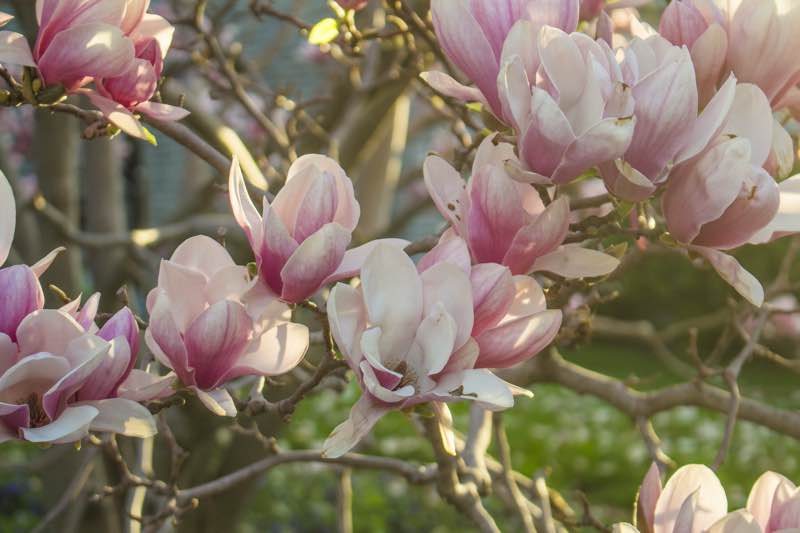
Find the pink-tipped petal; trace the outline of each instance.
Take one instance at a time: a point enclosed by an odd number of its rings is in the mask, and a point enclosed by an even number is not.
[[[462,346],[470,336],[474,325],[473,305],[470,280],[468,275],[455,265],[448,263],[441,263],[432,267],[421,274],[423,285],[424,301],[423,315],[428,316],[436,312],[439,305],[443,306],[449,316],[454,319],[456,327],[455,348]]]
[[[545,311],[532,316],[519,318],[483,332],[475,338],[480,347],[480,356],[475,366],[481,368],[508,368],[532,357],[552,342],[561,327],[562,315],[560,310]]]
[[[653,532],[655,519],[656,506],[659,498],[662,492],[662,484],[660,474],[657,463],[652,463],[639,488],[636,513],[637,513],[637,522],[644,532]]]
[[[303,241],[290,257],[281,271],[282,289],[281,297],[287,302],[299,302],[312,296],[322,285],[327,278],[338,268],[342,261],[351,238],[350,231],[336,223],[330,223],[325,225],[318,231]]]
[[[417,264],[418,271],[421,273],[435,265],[443,262],[450,263],[458,267],[468,274],[471,270],[471,259],[468,247],[465,241],[454,233],[452,229],[448,229],[442,236],[436,246],[423,256]]]
[[[84,335],[84,329],[70,316],[59,311],[49,309],[37,311],[27,316],[22,322],[17,330],[17,343],[19,347],[21,357],[41,352],[57,354],[62,354],[65,346],[74,340]]]
[[[772,508],[773,500],[776,492],[780,486],[787,487],[792,490],[795,489],[795,485],[788,478],[774,472],[768,471],[760,476],[753,486],[748,497],[746,508],[752,515],[761,528],[766,532]]]
[[[189,111],[181,107],[156,102],[148,101],[139,103],[135,106],[134,110],[151,118],[163,121],[172,122],[181,120],[189,115]]]
[[[133,369],[125,380],[120,385],[118,389],[118,394],[120,397],[139,402],[161,399],[170,396],[174,393],[174,386],[177,377],[174,373],[170,373],[164,376],[158,376],[143,370]]]
[[[338,458],[351,450],[366,436],[381,417],[388,412],[390,408],[380,404],[364,393],[352,408],[347,420],[336,427],[323,444],[322,455],[329,458]]]
[[[473,338],[485,330],[498,324],[508,311],[514,299],[515,290],[513,278],[507,267],[492,263],[475,265],[472,269],[470,279],[472,289],[474,312],[474,324],[472,332]]]
[[[226,375],[236,363],[247,345],[253,323],[242,304],[228,300],[215,303],[193,321],[186,332],[184,339],[190,365],[195,369],[195,382],[201,389],[213,389],[220,385]]]
[[[17,340],[17,329],[25,318],[35,311],[42,308],[44,303],[44,296],[38,279],[29,267],[22,265],[17,265],[0,269],[0,299],[3,303],[2,312],[0,312],[0,333],[6,334],[13,340]]]
[[[692,246],[690,250],[696,252],[706,258],[722,279],[730,285],[742,296],[748,301],[759,308],[764,302],[764,290],[760,282],[749,272],[733,257],[717,250],[709,248]]]
[[[298,365],[302,360],[309,346],[309,331],[305,325],[288,322],[272,328],[262,334],[248,346],[244,354],[237,360],[235,365],[222,380],[227,381],[243,375],[254,375],[273,376],[287,373]]]
[[[565,238],[569,228],[569,220],[570,212],[568,199],[562,196],[550,204],[533,222],[523,227],[516,233],[510,246],[502,259],[502,263],[508,266],[512,273],[516,275],[529,273],[538,259],[543,256],[556,250]]]
[[[238,224],[244,231],[252,248],[260,248],[263,237],[262,219],[251,199],[247,189],[238,159],[234,157],[230,170],[228,186],[229,196],[231,206],[233,214]]]

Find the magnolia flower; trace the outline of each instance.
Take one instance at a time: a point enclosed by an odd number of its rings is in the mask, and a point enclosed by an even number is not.
[[[795,531],[800,528],[800,490],[789,480],[782,475],[771,472],[765,472],[756,482],[752,488],[748,498],[746,508],[753,517],[757,527],[751,529],[753,533],[770,533]],[[749,529],[742,533],[750,533]]]
[[[134,47],[132,42],[126,38],[126,30],[132,29],[131,23],[140,10],[142,14],[146,8],[147,0],[133,0],[112,4],[98,0],[36,0],[36,12],[39,29],[33,51],[28,50],[23,36],[16,37],[20,42],[16,58],[0,57],[0,61],[36,67],[46,85],[62,85],[66,93],[72,93],[96,78],[116,76],[122,74],[134,58]]]
[[[123,72],[113,77],[106,77],[95,80],[96,90],[86,92],[90,99],[113,123],[132,136],[146,139],[147,135],[132,113],[140,113],[157,119],[171,121],[183,119],[189,112],[182,108],[150,101],[155,94],[161,78],[165,57],[170,47],[174,31],[174,27],[162,17],[154,14],[145,14],[143,9],[141,17],[127,35],[134,45],[135,56]]]
[[[600,165],[601,173],[609,190],[619,197],[640,202],[655,192],[657,186],[666,181],[673,167],[692,158],[705,148],[713,137],[717,135],[733,104],[736,91],[736,79],[731,77],[700,114],[699,109],[698,92],[692,60],[687,50],[672,45],[657,34],[645,39],[634,38],[628,46],[619,50],[618,54],[622,56],[621,67],[625,83],[632,88],[632,95],[636,102],[635,110],[636,124],[630,145],[621,159]]]
[[[409,242],[399,239],[376,240],[351,250],[347,249],[360,216],[360,207],[355,197],[351,180],[334,160],[321,155],[305,155],[296,160],[291,166],[284,186],[271,203],[264,197],[263,215],[259,215],[249,196],[238,162],[234,161],[230,172],[229,187],[230,201],[235,218],[246,234],[254,253],[261,280],[284,301],[294,303],[303,301],[327,284],[354,276],[371,250],[383,242],[403,249]]]
[[[443,402],[471,399],[486,409],[499,410],[512,407],[514,393],[531,394],[512,387],[484,368],[475,368],[479,353],[479,345],[471,336],[474,325],[472,286],[468,275],[455,264],[444,262],[432,266],[420,274],[412,261],[403,251],[382,243],[374,249],[365,262],[361,271],[361,288],[356,288],[340,283],[335,286],[328,299],[327,308],[332,334],[348,364],[355,373],[362,388],[362,396],[352,409],[349,419],[335,429],[323,446],[323,453],[330,457],[340,456],[357,444],[386,412],[428,402]]]
[[[59,443],[80,440],[90,431],[106,431],[144,438],[155,434],[155,421],[148,410],[129,397],[125,397],[121,386],[132,355],[127,340],[121,335],[109,341],[88,332],[65,312],[54,310],[39,310],[26,317],[17,329],[17,349],[2,355],[3,372],[0,378],[0,440],[19,438],[29,441]],[[136,400],[150,399],[139,394],[134,396]]]
[[[511,30],[503,51],[503,68],[498,81],[501,103],[516,133],[520,158],[526,171],[516,174],[515,179],[540,184],[566,184],[598,164],[615,160],[623,154],[630,144],[636,122],[633,116],[634,99],[628,86],[623,83],[623,74],[608,44],[603,40],[595,41],[583,33],[568,34],[556,28],[546,26],[538,34],[538,47],[531,47],[530,30],[522,20]]]
[[[781,201],[780,190],[772,177],[762,168],[769,156],[772,142],[773,122],[768,101],[761,90],[750,84],[741,84],[737,86],[730,113],[719,129],[719,135],[697,156],[673,169],[662,202],[662,207],[670,232],[677,240],[708,259],[721,276],[746,298],[756,305],[763,304],[763,290],[757,280],[743,269],[736,260],[718,251],[732,249],[745,244],[770,225],[778,213]]]
[[[162,260],[157,287],[148,295],[147,306],[151,319],[145,335],[146,343],[158,361],[175,371],[181,382],[195,393],[205,406],[218,415],[235,416],[236,410],[232,398],[223,386],[226,382],[245,375],[278,375],[289,371],[301,361],[309,345],[308,329],[304,326],[290,322],[291,310],[266,290],[258,279],[251,280],[246,267],[237,266],[223,247],[208,236],[196,236],[185,241],[176,249],[170,260]]]
[[[678,0],[670,3],[663,15],[660,29],[662,34],[673,43],[690,46],[702,93],[707,96],[713,95],[713,87],[720,82],[726,72],[733,72],[740,81],[758,85],[764,92],[775,110],[781,107],[797,92],[796,86],[800,80],[800,60],[794,52],[800,47],[800,37],[796,30],[800,20],[800,4],[792,0],[745,0],[717,2],[710,0]]]
[[[727,499],[724,489],[712,470],[702,465],[688,465],[678,469],[662,488],[657,466],[653,464],[642,483],[637,500],[637,521],[638,529],[628,524],[617,524],[613,530],[621,532],[664,533],[677,533],[681,532],[696,533],[710,532],[719,533],[728,530],[718,528],[715,524],[727,516]]]
[[[175,373],[170,373],[164,376],[158,376],[144,370],[134,368],[140,345],[140,330],[135,316],[129,308],[124,307],[118,311],[99,328],[95,323],[100,297],[100,293],[94,293],[81,308],[81,296],[61,307],[60,311],[69,315],[87,332],[107,341],[118,339],[123,340],[128,344],[130,356],[127,361],[119,357],[104,364],[105,380],[99,393],[106,395],[119,395],[138,401],[142,401],[163,398],[172,394],[172,387],[176,379]]]
[[[619,265],[616,259],[600,252],[562,244],[569,228],[569,206],[566,198],[560,197],[545,208],[534,188],[511,179],[505,168],[516,161],[511,145],[504,143],[495,144],[491,136],[483,142],[477,151],[469,184],[465,184],[458,172],[439,156],[429,156],[424,165],[425,183],[436,206],[458,235],[467,242],[473,261],[477,263],[497,263],[507,266],[513,275],[527,274],[533,271],[549,271],[569,278],[602,276],[611,272]]]
[[[507,267],[494,263],[471,264],[470,255],[466,242],[450,230],[443,235],[438,244],[419,261],[417,271],[421,274],[441,263],[449,263],[458,267],[469,276],[472,292],[473,314],[474,318],[471,333],[480,350],[473,368],[508,368],[532,357],[552,342],[561,327],[562,315],[561,310],[548,310],[543,290],[533,278],[523,275],[513,276]]]
[[[692,63],[696,73],[696,81],[699,93],[699,102],[702,107],[712,98],[723,75],[728,49],[727,21],[725,16],[713,0],[676,0],[669,3],[660,20],[659,33],[674,45],[686,46],[691,53]]]
[[[0,327],[0,350],[11,350],[16,340],[16,332],[19,325],[27,315],[44,307],[44,296],[39,279],[62,249],[57,249],[31,267],[24,265],[15,265],[0,269]],[[16,206],[12,189],[5,176],[0,171],[0,266],[2,266],[9,255],[16,225]]]
[[[502,107],[497,85],[507,36],[517,21],[525,20],[528,32],[526,46],[534,48],[538,30],[547,24],[571,33],[577,28],[579,12],[579,0],[433,0],[430,5],[435,31],[443,50],[450,60],[464,72],[477,88],[466,87],[444,73],[438,72],[427,72],[422,75],[423,79],[439,92],[460,100],[482,102],[496,117],[509,123],[510,118]]]

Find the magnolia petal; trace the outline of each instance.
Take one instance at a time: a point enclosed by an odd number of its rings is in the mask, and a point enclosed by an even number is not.
[[[13,241],[16,223],[16,205],[12,189],[4,174],[0,171],[0,266],[5,263],[11,248],[12,241]]]
[[[208,409],[217,416],[225,416],[232,417],[236,416],[237,412],[233,399],[228,391],[224,388],[220,388],[208,391],[201,390],[197,387],[189,387],[204,405]]]
[[[149,140],[151,137],[139,120],[135,117],[131,111],[122,105],[93,91],[86,91],[85,93],[94,106],[98,108],[107,119],[121,130],[132,137],[145,140]]]
[[[466,192],[466,183],[454,168],[442,158],[437,156],[429,156],[425,161],[423,167],[424,180],[429,193],[440,214],[448,221],[460,236],[466,237],[466,222],[469,211],[469,198]]]
[[[50,252],[36,263],[30,267],[37,277],[41,277],[49,268],[52,264],[58,255],[67,249],[63,247],[58,247]]]
[[[474,315],[474,323],[472,333],[473,338],[483,331],[498,324],[508,311],[514,300],[515,290],[514,281],[508,268],[494,263],[478,264],[473,267],[470,276],[470,280],[472,288]]]
[[[551,203],[533,222],[521,228],[516,234],[502,261],[511,271],[513,275],[528,274],[539,258],[556,250],[563,241],[569,229],[569,222],[570,212],[568,199],[562,196]]]
[[[664,487],[656,505],[654,523],[654,533],[673,533],[681,506],[693,493],[701,504],[694,510],[691,531],[698,533],[705,530],[727,513],[727,499],[722,485],[712,470],[702,465],[687,465],[675,472]]]
[[[456,348],[462,346],[471,335],[474,323],[473,305],[470,280],[466,273],[453,264],[447,263],[441,263],[432,267],[421,274],[423,286],[423,315],[427,317],[438,312],[438,307],[441,305],[449,316],[455,321],[456,330],[455,343]]]
[[[428,71],[420,74],[420,78],[432,88],[436,91],[446,96],[454,98],[457,100],[467,102],[479,102],[488,105],[488,103],[480,90],[475,88],[464,85],[445,73],[437,71]]]
[[[197,235],[186,240],[177,247],[170,258],[171,262],[201,273],[209,279],[220,270],[227,267],[235,266],[235,263],[226,249],[219,242],[205,235]]]
[[[483,332],[475,338],[480,347],[480,355],[476,364],[476,368],[508,368],[534,356],[552,342],[560,328],[562,320],[562,314],[560,310],[550,310],[533,315],[506,322],[501,325]]]
[[[146,371],[137,369],[133,369],[125,380],[120,385],[118,389],[118,393],[120,397],[139,402],[161,399],[172,395],[174,392],[173,385],[177,382],[177,377],[174,373],[170,373],[164,376],[158,376]]]
[[[243,375],[254,375],[273,376],[287,373],[301,362],[309,347],[309,331],[305,325],[288,322],[272,328],[263,333],[249,345],[246,352],[236,361],[235,365],[222,380],[227,381]]]
[[[440,379],[434,394],[444,397],[472,400],[482,407],[491,411],[498,411],[510,408],[514,405],[513,393],[508,384],[486,369],[472,369],[447,374]]]
[[[12,31],[0,31],[0,63],[11,65],[18,65],[34,67],[36,66],[33,56],[27,41],[23,35]]]
[[[533,271],[547,271],[569,279],[576,279],[586,277],[598,277],[610,274],[619,266],[620,261],[616,258],[602,252],[583,248],[577,244],[569,244],[560,247],[555,251],[537,259],[533,267]]]
[[[466,273],[470,273],[472,268],[470,255],[468,247],[464,239],[458,237],[452,229],[448,229],[441,237],[436,246],[423,256],[417,264],[417,269],[421,273],[435,265],[444,262],[450,263],[458,267]]]
[[[762,533],[762,529],[752,515],[746,510],[742,509],[734,512],[732,512],[713,524],[707,531],[707,533]]]
[[[340,266],[351,238],[350,232],[342,226],[334,222],[325,225],[319,230],[303,241],[290,257],[281,270],[281,277],[283,285],[281,296],[286,302],[299,302],[313,295],[323,284],[328,277]]]
[[[684,146],[676,157],[676,164],[686,161],[698,154],[715,138],[719,135],[732,107],[736,94],[737,81],[735,75],[730,75],[727,80],[716,93],[700,114],[689,132],[686,136]]]
[[[322,449],[322,456],[328,458],[336,458],[340,457],[355,447],[364,436],[369,433],[378,420],[388,412],[391,408],[377,403],[364,394],[351,409],[348,419],[334,429],[324,443]]]
[[[359,273],[365,260],[378,245],[385,244],[403,249],[411,243],[404,239],[391,238],[374,240],[352,249],[346,251],[339,265],[333,273],[324,280],[323,285],[327,285],[334,282],[354,277]]]
[[[605,162],[612,161],[622,156],[628,148],[633,135],[636,123],[635,117],[622,117],[605,119],[592,126],[571,145],[565,151],[561,162],[552,176],[553,183],[561,184],[568,183],[593,166]]]
[[[39,443],[51,443],[55,444],[78,441],[88,433],[91,422],[98,416],[99,412],[95,407],[88,405],[66,407],[57,419],[46,425],[36,428],[21,428],[23,438],[28,441]]]
[[[693,246],[688,249],[705,257],[720,276],[724,280],[736,290],[739,294],[756,307],[760,307],[764,301],[764,290],[760,282],[738,262],[735,258],[720,251],[709,248]]]
[[[327,312],[332,335],[337,345],[353,370],[358,368],[361,358],[361,352],[358,340],[366,327],[366,312],[361,295],[358,290],[348,285],[339,283],[332,289],[327,301]]]
[[[181,120],[189,115],[190,111],[178,106],[174,106],[157,102],[148,101],[140,103],[135,106],[135,111],[154,119],[171,122]]]
[[[71,316],[56,310],[45,309],[37,311],[27,316],[22,322],[17,330],[17,341],[20,351],[20,357],[41,352],[56,354],[62,354],[65,348],[69,343],[85,334],[84,330]]]
[[[243,304],[229,300],[223,300],[211,306],[193,321],[183,336],[190,364],[195,370],[195,382],[199,387],[207,389],[217,388],[223,381],[225,376],[235,365],[249,341],[253,328],[253,324]]]
[[[151,437],[157,433],[156,423],[154,417],[147,408],[136,402],[125,398],[112,398],[90,402],[100,412],[92,421],[89,427],[91,431],[114,433],[130,437],[143,438]]]
[[[431,5],[431,14],[436,34],[442,47],[449,58],[474,82],[484,95],[493,111],[498,115],[501,110],[497,95],[496,82],[499,69],[498,59],[488,39],[472,12],[468,0],[432,0]]]
[[[717,85],[724,68],[728,47],[728,38],[727,34],[721,25],[715,23],[710,26],[695,42],[691,49],[692,61],[696,69],[700,104],[703,106],[712,99],[717,90]]]
[[[0,376],[16,363],[17,359],[17,346],[8,335],[0,332]]]
[[[262,219],[251,199],[247,189],[238,159],[234,156],[230,171],[228,184],[229,198],[233,214],[235,219],[246,235],[252,248],[260,247],[263,238]]]
[[[662,492],[662,484],[658,464],[652,463],[639,488],[636,509],[637,523],[644,525],[644,531],[649,532],[653,532],[655,517],[655,511],[658,500]]]
[[[456,345],[457,324],[441,303],[435,309],[427,315],[418,328],[414,342],[419,349],[421,357],[419,364],[409,361],[411,367],[424,375],[436,375],[444,369]],[[410,352],[414,353],[414,347]]]
[[[796,486],[787,478],[774,472],[768,471],[760,476],[753,486],[748,497],[746,508],[752,515],[761,528],[766,532],[772,510],[773,500],[777,490],[781,486],[787,487],[793,490]]]
[[[403,251],[389,245],[382,245],[375,248],[366,261],[361,272],[361,283],[369,321],[382,329],[380,352],[384,358],[391,359],[405,354],[414,337],[423,313],[423,285],[413,262]]]

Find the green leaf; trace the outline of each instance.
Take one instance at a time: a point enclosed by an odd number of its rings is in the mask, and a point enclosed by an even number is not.
[[[320,45],[329,43],[338,37],[339,31],[338,22],[332,18],[326,18],[321,20],[313,26],[309,33],[308,38],[309,43],[315,45]]]

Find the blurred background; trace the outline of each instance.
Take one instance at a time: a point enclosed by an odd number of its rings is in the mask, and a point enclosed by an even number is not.
[[[354,50],[310,45],[294,23],[254,14],[255,1],[211,0],[204,28],[219,41],[227,65],[237,70],[247,100],[270,121],[265,125],[248,112],[191,19],[195,2],[154,0],[151,8],[178,26],[161,93],[165,101],[182,101],[193,114],[183,122],[220,151],[239,154],[251,185],[278,190],[287,169],[287,153],[323,152],[337,158],[355,182],[363,213],[358,240],[389,235],[415,239],[437,233],[443,226],[422,185],[421,164],[428,152],[437,152],[458,163],[466,154],[473,126],[429,91],[417,75],[436,61],[421,42],[407,43],[400,36],[383,42],[366,40]],[[27,108],[0,110],[0,167],[13,184],[21,206],[11,262],[33,263],[57,245],[69,247],[44,278],[72,297],[103,292],[102,311],[114,311],[126,302],[144,316],[144,298],[155,283],[159,260],[190,234],[205,233],[223,241],[241,264],[253,260],[242,235],[229,214],[224,177],[171,139],[156,132],[158,147],[122,136],[83,140],[85,126],[74,117]],[[717,351],[720,362],[737,351],[725,322],[731,291],[712,271],[698,270],[682,256],[644,247],[632,251],[625,273],[603,286],[604,302],[589,313],[580,299],[569,302],[585,329],[563,343],[562,355],[580,365],[624,380],[641,391],[686,380],[691,327],[697,327],[700,352]],[[636,423],[596,398],[580,396],[557,386],[534,384],[534,399],[522,399],[505,416],[515,469],[527,475],[544,471],[550,484],[578,514],[583,493],[601,522],[629,521],[636,490],[651,460]],[[182,487],[219,477],[266,455],[263,442],[245,429],[256,423],[284,449],[315,449],[348,412],[359,393],[355,384],[336,380],[302,403],[289,425],[275,417],[242,418],[234,425],[193,404],[166,413],[179,445],[190,453],[179,478]],[[329,466],[284,465],[203,504],[166,531],[310,532],[335,530],[341,472]],[[85,451],[64,445],[46,450],[28,444],[4,443],[0,455],[0,531],[29,531],[60,497],[84,460]],[[352,472],[354,530],[364,532],[470,531],[471,525],[440,500],[433,486],[413,486],[388,473]],[[747,422],[737,423],[730,455],[719,473],[733,508],[743,505],[752,482],[767,468],[800,480],[800,444]],[[679,464],[712,461],[721,441],[726,417],[686,406],[653,418],[665,452]],[[423,462],[433,460],[428,441],[420,439],[406,416],[395,412],[381,421],[360,451]],[[743,394],[793,411],[800,407],[797,373],[757,359],[742,377]],[[113,497],[96,502],[84,497],[52,529],[65,532],[121,531]],[[150,443],[119,441],[141,471],[167,476],[168,450],[160,436]],[[788,242],[742,251],[741,262],[762,281],[774,277]],[[261,2],[308,25],[334,15],[324,0]],[[796,359],[800,320],[787,314],[770,327],[768,344],[784,356]],[[0,10],[16,14],[15,28],[34,36],[33,0],[1,0]],[[381,27],[386,16],[379,1],[356,15],[358,27]],[[114,464],[109,458],[92,468],[92,487],[114,482]],[[493,496],[486,503],[506,532],[520,527]],[[269,396],[285,396],[297,375],[267,385]],[[467,429],[468,406],[454,406],[457,429]],[[428,8],[426,0],[406,3],[424,18]],[[36,209],[30,204],[39,192],[53,209]],[[651,21],[664,6],[661,1],[642,11]],[[60,300],[51,292],[47,304],[58,307]],[[646,335],[653,327],[664,335]]]

